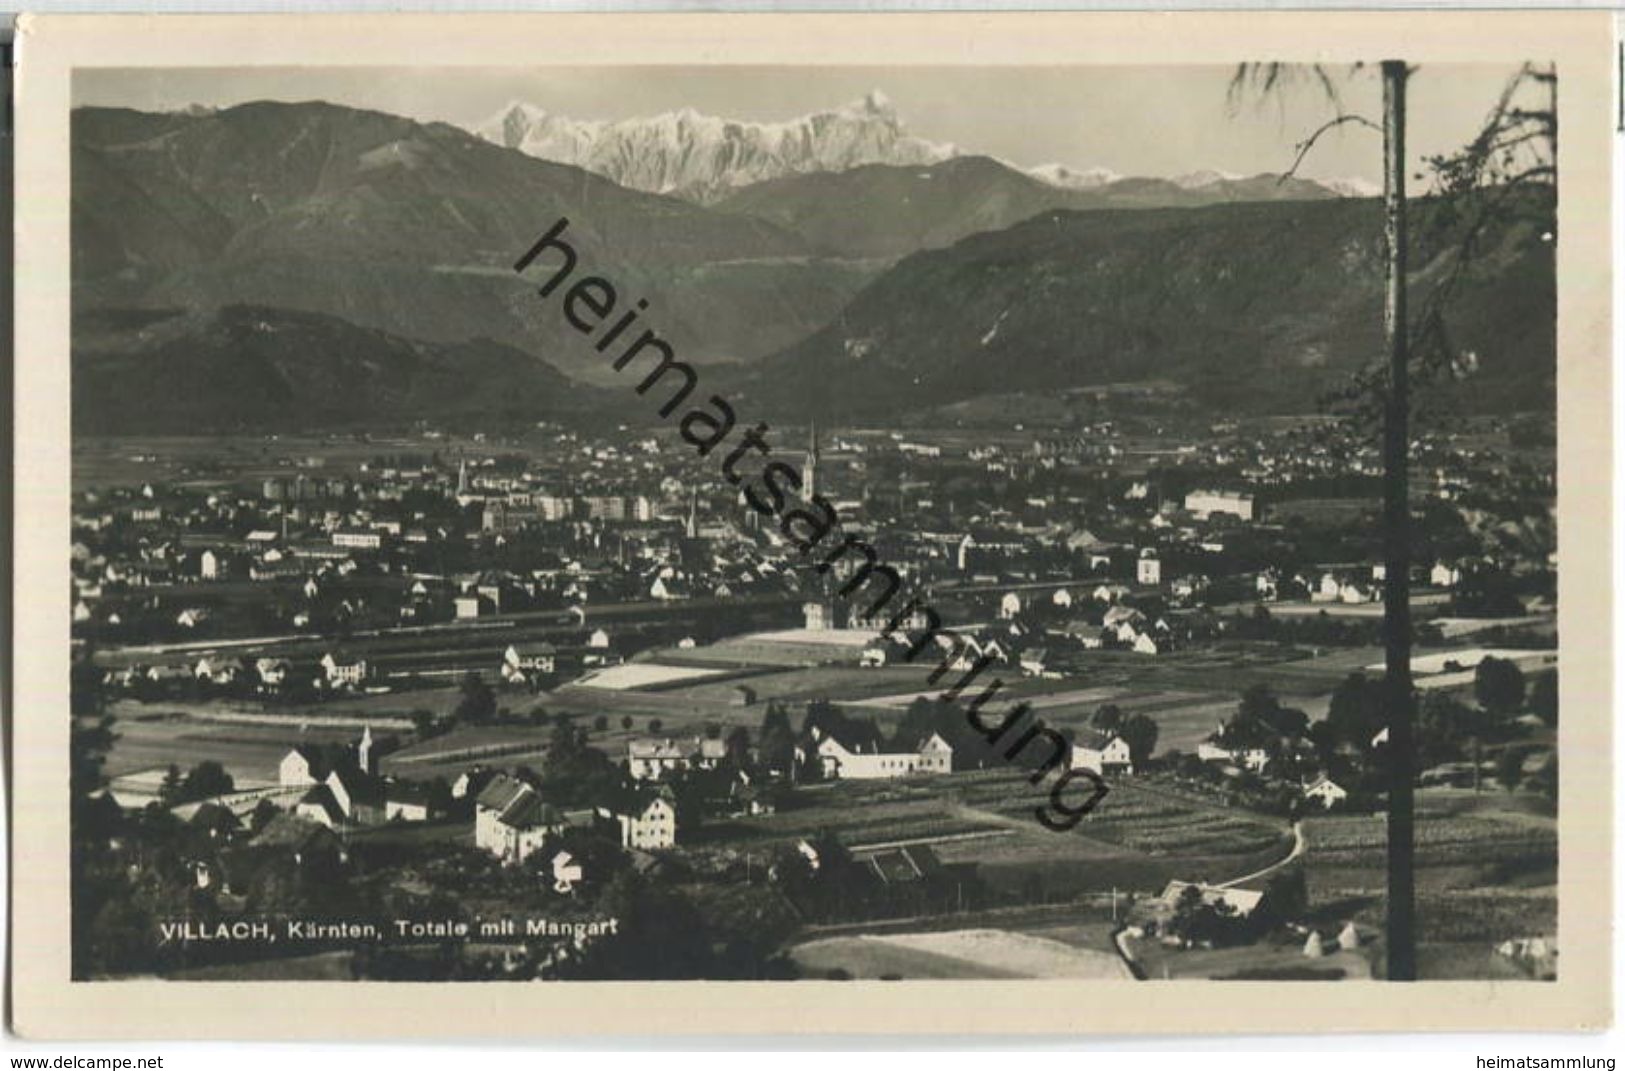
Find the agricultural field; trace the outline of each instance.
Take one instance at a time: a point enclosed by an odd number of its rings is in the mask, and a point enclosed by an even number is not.
[[[119,717],[114,726],[114,742],[106,760],[105,773],[110,777],[176,764],[184,770],[206,759],[219,762],[234,778],[246,781],[276,781],[279,762],[293,745],[300,743],[354,742],[357,733],[347,728],[312,727],[302,732],[298,724],[258,725],[200,722],[184,716],[149,716],[145,718]]]
[[[708,823],[691,843],[697,848],[768,850],[829,830],[850,847],[927,843],[945,864],[975,864],[980,877],[993,887],[1019,891],[1028,898],[1063,899],[1114,889],[1156,892],[1172,877],[1219,881],[1252,872],[1281,858],[1291,849],[1286,829],[1245,814],[1157,796],[1125,781],[1116,784],[1097,810],[1068,832],[1051,831],[1040,824],[1033,812],[1047,801],[1048,781],[1035,788],[1018,771],[994,770],[885,782],[840,782],[804,787],[777,814]]]
[[[1368,949],[1336,950],[1327,955],[1311,959],[1303,955],[1301,940],[1284,936],[1279,939],[1230,948],[1171,950],[1152,940],[1129,940],[1129,946],[1146,980],[1206,979],[1210,980],[1345,981],[1368,980],[1372,977],[1372,963]]]
[[[1544,800],[1529,794],[1488,792],[1476,797],[1470,790],[1426,789],[1417,792],[1417,909],[1420,968],[1426,978],[1528,977],[1509,961],[1493,953],[1494,946],[1507,939],[1556,934],[1556,821]],[[1382,816],[1343,816],[1310,819],[1305,825],[1308,848],[1306,863],[1311,908],[1325,915],[1353,918],[1374,926],[1381,922],[1386,875],[1386,832]]]
[[[573,687],[607,689],[617,691],[627,691],[691,680],[712,678],[724,671],[713,669],[666,665],[653,662],[632,662],[590,672],[573,683]]]
[[[868,934],[818,939],[791,948],[791,958],[805,977],[843,976],[858,979],[893,978],[1082,978],[1106,980],[1130,980],[1133,976],[1126,964],[1114,952],[1080,947],[1047,937],[998,929],[970,929],[921,933]]]
[[[412,780],[430,780],[436,777],[452,778],[476,763],[506,767],[525,765],[539,767],[545,758],[550,728],[525,726],[477,726],[457,729],[447,734],[416,743],[384,756],[381,761],[382,773]]]

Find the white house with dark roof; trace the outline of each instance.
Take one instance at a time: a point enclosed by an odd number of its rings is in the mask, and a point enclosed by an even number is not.
[[[563,828],[566,820],[555,808],[545,802],[532,786],[508,775],[497,775],[478,796],[475,808],[474,830],[476,847],[487,850],[508,865],[521,863],[542,846],[547,837]]]
[[[1305,800],[1317,802],[1325,809],[1329,809],[1347,800],[1348,792],[1329,778],[1321,776],[1303,788],[1303,794]]]
[[[618,827],[622,848],[642,850],[656,850],[673,847],[677,839],[678,819],[677,808],[668,790],[661,791],[630,792],[612,803],[600,806],[596,811],[601,818],[615,822]]]
[[[284,756],[279,765],[279,784],[285,787],[318,784],[318,779],[315,774],[319,764],[318,757],[314,751],[301,745],[293,748]]]
[[[537,643],[513,644],[508,646],[504,653],[500,672],[504,681],[526,683],[539,678],[554,675],[557,667],[557,648],[551,643],[539,642]]]
[[[1132,775],[1134,771],[1132,753],[1126,740],[1118,734],[1085,729],[1080,731],[1073,744],[1071,768],[1087,770],[1099,775],[1114,774],[1127,774]]]
[[[353,766],[345,764],[329,772],[323,784],[331,794],[345,820],[354,825],[374,825],[383,823],[386,814],[384,789],[378,779]]]
[[[951,772],[953,749],[940,734],[933,732],[923,739],[915,749],[906,751],[886,751],[852,741],[843,742],[830,733],[818,730],[816,752],[826,777],[845,779],[888,779],[920,774],[943,774]]]
[[[320,663],[326,682],[332,686],[358,687],[368,678],[369,667],[365,659],[337,651],[331,651],[324,655]]]
[[[686,742],[679,742],[669,738],[637,738],[628,742],[627,767],[633,780],[644,781],[658,780],[665,775],[692,769],[713,769],[721,762],[726,753],[726,743],[719,739],[696,738]]]

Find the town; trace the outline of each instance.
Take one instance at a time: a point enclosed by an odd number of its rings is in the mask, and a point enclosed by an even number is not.
[[[1384,737],[1376,451],[1350,423],[1329,418],[1213,423],[1164,398],[1081,392],[1070,421],[1049,428],[803,429],[799,485],[838,504],[844,533],[872,545],[941,618],[873,612],[856,555],[821,573],[726,480],[652,430],[589,431],[556,422],[491,431],[429,427],[351,435],[76,441],[72,563],[75,855],[88,883],[75,904],[90,976],[423,978],[776,977],[1370,977],[1379,951]],[[1555,551],[1550,430],[1523,418],[1479,418],[1424,436],[1413,451],[1422,949],[1453,977],[1543,977],[1555,969]],[[365,946],[159,942],[160,922],[280,916],[348,921],[479,919],[530,911],[560,920],[556,934],[446,940],[403,924]],[[1047,791],[1027,774],[1054,765],[1093,775],[1107,791],[1074,828],[1058,832],[1033,818]],[[995,736],[975,732],[947,686],[981,664],[1020,716]],[[1040,716],[1065,753],[1023,748]],[[1547,895],[1496,895],[1507,881]]]

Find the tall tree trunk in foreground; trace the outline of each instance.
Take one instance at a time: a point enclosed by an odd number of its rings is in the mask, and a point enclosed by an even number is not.
[[[1384,324],[1389,360],[1389,377],[1384,420],[1384,509],[1385,573],[1384,591],[1385,693],[1389,733],[1388,748],[1389,774],[1387,928],[1386,951],[1388,980],[1415,980],[1413,734],[1409,592],[1409,506],[1408,353],[1406,291],[1406,207],[1404,187],[1407,65],[1402,61],[1382,62],[1384,155],[1384,205],[1386,260]]]

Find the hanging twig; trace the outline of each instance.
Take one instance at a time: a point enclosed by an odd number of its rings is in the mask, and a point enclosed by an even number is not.
[[[1295,175],[1299,167],[1321,137],[1329,131],[1346,123],[1358,123],[1380,134],[1382,130],[1380,125],[1360,115],[1351,113],[1339,115],[1325,123],[1303,141],[1297,143],[1295,147],[1296,155],[1291,166],[1278,177],[1277,184],[1283,183]]]

